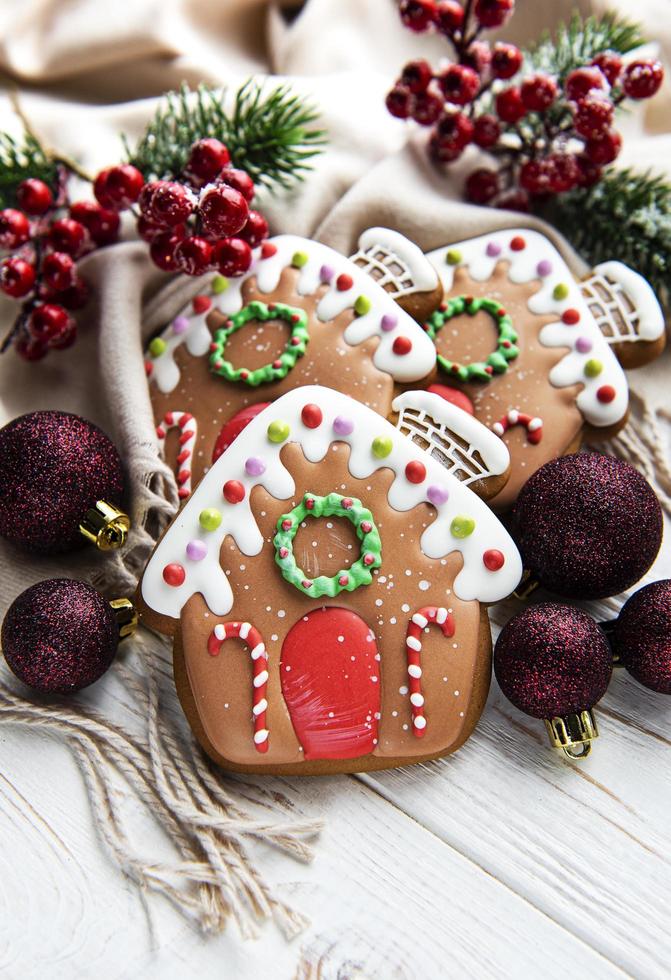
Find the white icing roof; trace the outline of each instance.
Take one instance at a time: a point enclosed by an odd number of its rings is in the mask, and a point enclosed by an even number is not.
[[[624,292],[633,303],[639,319],[638,330],[638,338],[647,341],[656,341],[663,335],[665,328],[665,322],[662,309],[654,291],[648,282],[639,274],[623,263],[614,260],[599,264],[595,267],[594,272],[603,276],[607,279],[620,284]],[[612,338],[616,342],[623,340],[636,340],[636,336],[632,334],[627,336]]]
[[[580,288],[558,250],[545,236],[531,229],[506,229],[434,250],[427,255],[437,270],[447,291],[451,289],[456,268],[464,265],[473,279],[485,283],[492,275],[498,263],[502,261],[509,263],[509,278],[512,283],[524,283],[539,280],[539,289],[529,300],[529,310],[540,315],[556,314],[557,320],[542,327],[539,340],[545,347],[569,347],[568,352],[550,372],[550,382],[557,387],[567,387],[578,383],[584,385],[575,402],[588,424],[599,427],[614,425],[626,415],[628,404],[628,386],[623,370],[589,310]],[[568,309],[577,309],[580,319],[577,325],[564,324],[560,316]],[[588,361],[599,361],[602,367],[598,376],[589,377],[584,373]],[[601,401],[596,394],[604,386],[613,386],[614,396],[610,402]],[[591,349],[583,353],[574,347],[578,338],[586,338]],[[449,265],[445,258],[448,251],[461,254],[460,262]],[[524,239],[525,247],[520,250],[511,249],[511,242],[516,236]],[[553,294],[556,286],[566,286],[566,297],[556,299]],[[538,268],[543,262],[550,271],[541,274]],[[524,344],[524,333],[520,330],[520,344]]]
[[[359,238],[358,245],[361,252],[367,252],[376,247],[381,247],[397,258],[408,268],[413,280],[413,291],[433,291],[438,285],[439,280],[435,270],[425,255],[417,245],[399,232],[385,227],[373,227],[364,231]]]
[[[501,523],[484,502],[429,455],[415,445],[384,418],[348,396],[320,386],[306,386],[287,393],[255,417],[207,473],[153,552],[142,579],[142,599],[156,612],[176,619],[192,594],[201,593],[212,613],[221,617],[231,610],[234,600],[228,579],[220,563],[220,547],[226,535],[231,535],[242,554],[256,555],[266,546],[250,507],[250,492],[259,484],[278,500],[288,500],[311,489],[297,487],[280,458],[281,448],[289,442],[299,443],[308,461],[322,461],[334,440],[350,445],[349,469],[354,478],[364,479],[380,469],[392,468],[396,475],[387,497],[393,509],[407,512],[438,491],[448,499],[436,506],[437,517],[423,532],[420,545],[427,558],[439,559],[458,551],[465,561],[453,585],[458,598],[492,603],[506,597],[517,585],[523,569],[516,546]],[[225,481],[238,479],[246,491],[242,502],[227,504],[221,491]],[[172,588],[162,580],[165,565],[178,562],[186,572],[184,584]],[[318,428],[306,428],[301,419],[302,408],[310,402],[319,406],[324,416]],[[207,532],[200,526],[199,515],[206,508],[216,508],[223,518],[217,530]],[[471,535],[460,539],[451,533],[451,523],[455,517],[471,517],[476,525]],[[279,444],[268,440],[268,425],[277,419],[289,424],[289,439]],[[426,468],[426,479],[419,484],[409,482],[404,469],[411,460],[420,460]],[[488,571],[483,562],[484,551],[498,549],[506,559],[500,571]],[[376,458],[371,449],[373,438],[389,437],[393,451],[384,459]],[[198,561],[188,558],[187,544],[199,540],[208,548],[206,557]],[[352,434],[340,435],[333,430],[336,417],[352,422]],[[260,476],[250,476],[245,465],[250,458],[263,463],[264,471]],[[363,501],[375,515],[375,500]]]

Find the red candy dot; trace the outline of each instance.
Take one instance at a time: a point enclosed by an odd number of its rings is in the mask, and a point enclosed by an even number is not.
[[[580,315],[579,311],[573,308],[569,308],[562,313],[562,320],[564,324],[569,325],[576,325],[580,320]]]
[[[602,385],[597,391],[597,399],[602,403],[607,404],[613,401],[616,396],[616,392],[615,388],[609,385]]]
[[[152,374],[153,370],[153,365],[150,361],[145,361],[144,366],[146,375],[149,376]]]
[[[406,465],[405,470],[405,474],[408,481],[414,484],[420,484],[426,479],[426,468],[424,464],[416,459]]]
[[[323,414],[318,405],[311,403],[304,405],[301,414],[301,419],[304,425],[311,429],[316,429],[323,422]]]
[[[177,563],[170,563],[163,568],[163,579],[170,587],[179,587],[184,583],[186,575],[183,567]]]
[[[236,480],[229,480],[224,484],[223,491],[223,495],[227,502],[233,504],[237,504],[243,500],[245,496],[245,490],[243,484]]]
[[[483,555],[483,562],[486,568],[491,571],[497,571],[501,569],[505,562],[505,557],[501,551],[496,549],[489,549]]]
[[[276,254],[277,250],[276,245],[270,242],[264,242],[261,247],[261,255],[263,259],[269,258]]]
[[[207,296],[201,295],[195,296],[192,301],[192,306],[195,313],[202,313],[208,310],[211,305],[211,300]]]
[[[521,236],[516,236],[510,241],[510,246],[511,250],[516,251],[523,251],[526,247],[526,243],[525,239]]]
[[[412,350],[412,343],[410,339],[404,336],[399,336],[394,340],[392,349],[395,354],[401,356],[407,355]]]
[[[353,284],[353,278],[348,274],[343,273],[337,277],[336,282],[336,288],[340,291],[346,291],[352,288]]]

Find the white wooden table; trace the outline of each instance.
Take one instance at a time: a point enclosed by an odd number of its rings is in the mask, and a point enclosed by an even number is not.
[[[306,867],[266,848],[257,855],[266,874],[311,921],[310,929],[289,944],[271,924],[257,941],[242,943],[233,926],[223,935],[205,940],[161,898],[149,896],[149,920],[136,888],[111,864],[96,835],[79,772],[64,746],[53,739],[6,725],[0,727],[0,976],[14,978],[122,978],[222,977],[249,980],[263,977],[325,980],[529,976],[563,978],[567,975],[668,977],[671,971],[671,846],[670,842],[671,784],[671,701],[641,688],[619,671],[598,711],[601,735],[590,758],[581,765],[569,764],[546,747],[544,726],[514,711],[494,685],[476,735],[453,757],[436,763],[360,777],[274,780],[300,814],[326,820],[313,864]],[[671,575],[668,544],[649,580]],[[140,841],[157,832],[140,812],[134,829]],[[494,611],[502,622],[515,604]],[[105,696],[104,711],[113,714],[114,704]]]

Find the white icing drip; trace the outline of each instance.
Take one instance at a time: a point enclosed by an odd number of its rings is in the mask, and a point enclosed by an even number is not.
[[[182,313],[189,321],[189,327],[187,331],[181,334],[175,333],[171,325],[160,335],[162,340],[167,344],[165,351],[157,357],[147,356],[152,366],[151,378],[156,382],[157,386],[162,393],[168,393],[174,390],[180,382],[180,371],[174,359],[174,354],[177,348],[184,344],[191,355],[197,357],[208,353],[212,339],[206,320],[209,310],[198,314],[194,313],[190,304]]]
[[[351,260],[359,259],[366,262],[365,270],[369,276],[373,267],[384,276],[377,282],[393,285],[391,293],[395,298],[422,291],[434,291],[438,285],[438,277],[433,267],[419,247],[400,233],[385,227],[374,227],[362,232],[358,242],[358,250]],[[375,257],[381,253],[384,257],[384,262]],[[400,267],[403,271],[392,271],[393,266]]]
[[[596,266],[593,273],[619,285],[622,291],[632,302],[635,310],[628,314],[625,307],[625,320],[635,316],[638,322],[636,331],[617,332],[614,336],[606,338],[609,343],[640,340],[649,341],[656,341],[664,334],[665,326],[664,315],[657,297],[649,283],[638,273],[619,261],[607,261]]]
[[[546,347],[566,347],[571,349],[551,372],[550,381],[554,386],[563,387],[580,384],[584,386],[576,399],[577,406],[588,423],[597,427],[610,426],[620,421],[626,413],[628,405],[628,387],[623,370],[602,334],[583,297],[581,290],[560,254],[551,242],[538,232],[528,229],[507,229],[449,246],[451,251],[461,253],[460,265],[467,267],[472,279],[483,283],[491,278],[498,263],[502,261],[509,263],[508,275],[511,282],[519,284],[539,280],[539,290],[529,298],[528,307],[534,314],[559,316],[570,307],[580,312],[580,322],[573,326],[564,324],[560,319],[545,326],[540,333],[540,342]],[[452,288],[455,267],[446,262],[446,247],[431,251],[427,256],[437,270],[447,291]],[[599,360],[604,367],[597,377],[587,377],[584,372],[585,364],[591,359]],[[601,402],[596,393],[603,385],[611,385],[616,392],[611,402]],[[573,345],[579,335],[591,340],[591,349],[585,353],[574,352]],[[510,242],[516,235],[525,239],[526,247],[518,252],[510,249]],[[562,299],[555,299],[552,292],[559,283],[567,286],[567,296]],[[551,271],[545,275],[540,275],[537,268],[540,262],[550,263]],[[488,254],[488,246],[499,252],[495,255]],[[521,330],[520,343],[525,343]]]
[[[427,489],[433,485],[449,491],[446,502],[436,507],[437,519],[426,527],[420,543],[426,556],[438,559],[458,550],[463,556],[463,567],[455,579],[454,590],[461,599],[494,602],[506,597],[517,585],[522,569],[518,551],[501,523],[481,500],[434,459],[398,433],[397,429],[375,412],[347,396],[319,386],[308,386],[289,392],[256,416],[209,470],[157,546],[147,566],[142,583],[142,595],[149,606],[162,615],[178,618],[182,606],[196,593],[201,593],[211,611],[219,617],[228,614],[234,601],[229,581],[220,563],[220,550],[225,537],[230,535],[241,552],[251,556],[272,545],[265,543],[249,505],[250,493],[259,484],[278,500],[290,500],[295,492],[294,481],[279,458],[283,444],[268,441],[267,426],[275,420],[284,420],[290,427],[289,440],[299,443],[307,459],[316,463],[324,459],[333,441],[341,441],[350,446],[349,470],[356,478],[365,478],[380,469],[390,468],[396,475],[388,494],[389,504],[398,511],[407,511],[427,500]],[[449,530],[451,522],[457,515],[470,515],[475,521],[475,531],[465,539],[454,538]],[[227,504],[221,490],[227,479],[238,479],[245,488],[245,499],[238,504]],[[308,429],[301,421],[301,409],[310,402],[320,405],[324,418],[318,429]],[[174,562],[184,565],[186,580],[180,587],[172,587],[163,581],[163,567]],[[199,515],[206,508],[216,508],[223,517],[216,531],[206,532],[199,525]],[[426,466],[426,479],[420,484],[413,484],[405,477],[405,465],[418,458]],[[483,552],[489,549],[499,549],[506,558],[503,568],[494,574],[483,565]],[[188,542],[199,538],[206,543],[208,555],[200,561],[191,561],[185,552]],[[370,447],[377,436],[392,440],[392,452],[383,459],[375,457]],[[267,468],[261,478],[247,475],[244,463],[251,456],[262,458]],[[337,436],[332,427],[337,415],[351,420],[355,428],[349,436]],[[375,500],[363,502],[375,513]],[[299,496],[309,488],[299,488]]]

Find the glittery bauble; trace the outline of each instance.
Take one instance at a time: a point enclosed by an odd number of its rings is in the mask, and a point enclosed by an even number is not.
[[[514,512],[514,531],[525,566],[546,588],[560,595],[582,599],[608,597],[621,592],[637,582],[651,566],[660,547],[662,535],[662,514],[660,504],[648,483],[632,466],[616,458],[590,453],[580,453],[559,458],[544,465],[527,481],[520,494]]]
[[[666,579],[646,586],[637,592],[626,602],[613,628],[610,638],[614,653],[632,676],[643,685],[659,693],[671,694],[671,580]]]
[[[114,657],[119,639],[119,631],[114,613],[103,597],[85,583],[68,579],[53,579],[38,583],[25,591],[10,606],[2,625],[2,648],[9,667],[27,686],[44,693],[72,693],[93,683],[108,669]]]
[[[121,463],[117,450],[109,439],[99,428],[79,416],[57,411],[39,411],[19,417],[0,430],[0,535],[31,552],[52,553],[70,550],[84,544],[86,539],[79,533],[79,525],[88,510],[100,499],[116,505],[121,502],[124,485]]]
[[[591,617],[582,611],[559,603],[542,603],[524,609],[504,627],[497,641],[494,654],[494,669],[498,683],[506,697],[523,712],[537,718],[549,719],[590,709],[605,694],[612,672],[612,655],[604,633]]]

